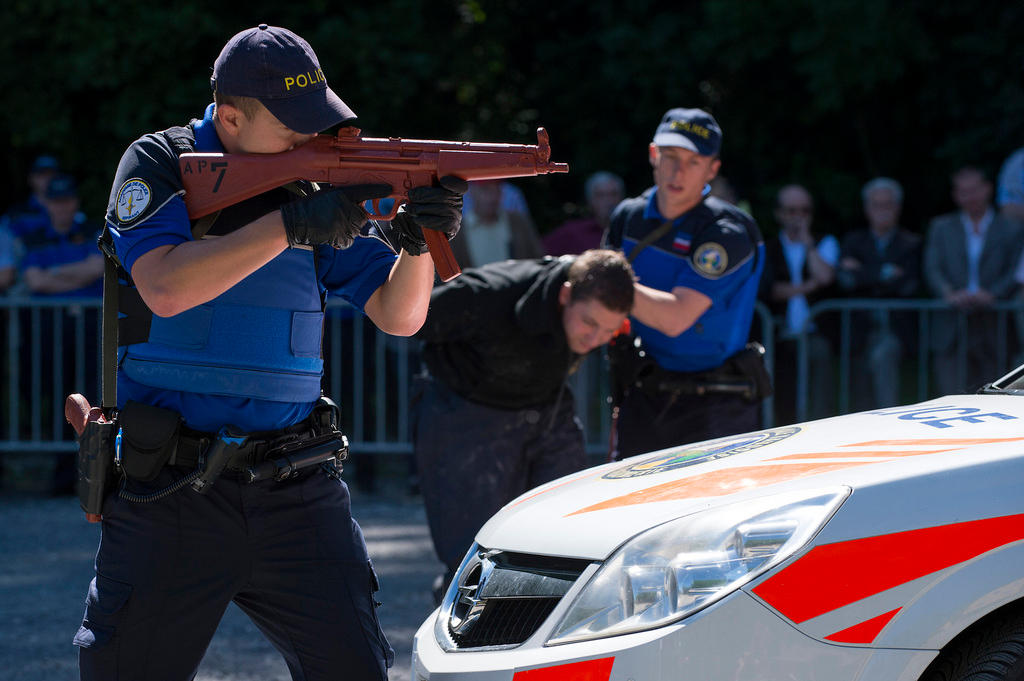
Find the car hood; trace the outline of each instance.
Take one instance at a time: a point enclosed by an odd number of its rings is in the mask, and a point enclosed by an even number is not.
[[[494,515],[478,533],[477,541],[482,547],[527,553],[603,560],[625,541],[648,528],[691,513],[761,495],[809,488],[842,485],[855,489],[861,486],[896,483],[910,476],[975,464],[981,459],[1011,455],[1024,445],[1024,430],[1019,422],[1024,415],[1024,397],[1005,395],[968,395],[948,397],[913,405],[849,415],[680,446],[588,469],[536,488],[515,499]]]

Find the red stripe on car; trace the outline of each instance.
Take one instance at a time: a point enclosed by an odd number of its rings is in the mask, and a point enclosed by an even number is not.
[[[514,672],[513,681],[605,681],[609,679],[614,657],[603,658],[548,667],[539,668]]]
[[[753,589],[755,594],[796,624],[929,574],[966,561],[994,549],[1024,539],[1024,514],[1013,515],[951,524],[816,546],[812,550]]]
[[[837,642],[867,644],[872,643],[881,631],[902,608],[897,608],[893,610],[842,630],[825,637],[825,639]]]

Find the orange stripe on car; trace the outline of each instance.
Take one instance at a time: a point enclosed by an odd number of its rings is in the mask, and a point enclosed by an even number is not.
[[[897,440],[879,440],[838,445],[845,448],[864,447],[897,447],[920,446],[947,446],[941,449],[917,450],[880,450],[838,451],[791,454],[772,458],[766,460],[775,461],[803,459],[840,458],[851,457],[897,458],[933,454],[954,451],[970,446],[1022,441],[1024,438],[940,438]]]
[[[974,445],[1024,441],[1024,437],[1009,438],[928,438],[893,440],[878,440],[840,445],[841,447],[926,446],[947,446],[941,449],[902,451],[888,451],[868,450],[790,454],[766,460],[771,461],[827,459],[875,458],[875,461],[848,461],[793,463],[745,466],[715,470],[701,475],[661,484],[609,499],[574,511],[566,516],[647,503],[695,497],[709,497],[720,496],[743,490],[861,465],[879,463],[897,458],[940,453]],[[521,503],[534,495],[515,502]]]
[[[802,459],[849,458],[878,458],[893,459],[897,458],[932,454],[958,450],[960,446],[946,449],[895,451],[864,450],[860,451],[841,451],[819,452],[792,454],[766,459],[768,461],[778,461]]]
[[[939,438],[917,439],[887,440],[878,440],[845,444],[840,446],[847,447],[903,446],[940,446],[949,445],[966,446],[986,444],[994,444],[1008,442],[1016,442],[1024,440],[1024,437],[1015,437],[1013,438]]]
[[[653,502],[700,497],[711,497],[727,495],[738,491],[861,465],[870,464],[875,462],[845,462],[831,462],[746,466],[716,470],[698,476],[665,483],[603,501],[567,514],[569,516],[590,512]]]

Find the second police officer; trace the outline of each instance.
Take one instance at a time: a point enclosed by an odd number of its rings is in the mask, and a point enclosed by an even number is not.
[[[617,425],[617,458],[621,458],[666,447],[749,431],[758,428],[760,399],[771,391],[758,346],[747,346],[764,256],[763,238],[753,218],[731,204],[710,195],[710,183],[720,169],[721,129],[710,113],[699,109],[672,108],[664,115],[647,150],[656,184],[639,196],[622,201],[612,215],[605,242],[610,247],[622,249],[631,261],[638,280],[631,327],[643,350],[638,354],[634,344],[617,341],[611,351],[616,384],[620,386]]]

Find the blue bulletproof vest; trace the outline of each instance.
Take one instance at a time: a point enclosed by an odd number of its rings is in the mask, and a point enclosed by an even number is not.
[[[321,343],[323,313],[312,250],[289,249],[212,301],[171,317],[152,317],[148,341],[125,346],[120,368],[128,378],[144,385],[162,389],[288,402],[313,402],[320,396],[322,370]]]
[[[224,293],[210,301],[170,317],[159,317],[144,309],[134,312],[148,321],[148,332],[125,334],[123,309],[119,369],[132,381],[158,389],[296,403],[312,403],[320,396],[323,367],[321,352],[324,300],[317,274],[314,250],[300,247],[288,249]],[[287,190],[277,189],[222,210],[207,233],[216,236],[226,234],[277,208],[288,199]],[[136,291],[131,291],[138,303],[142,302]]]

